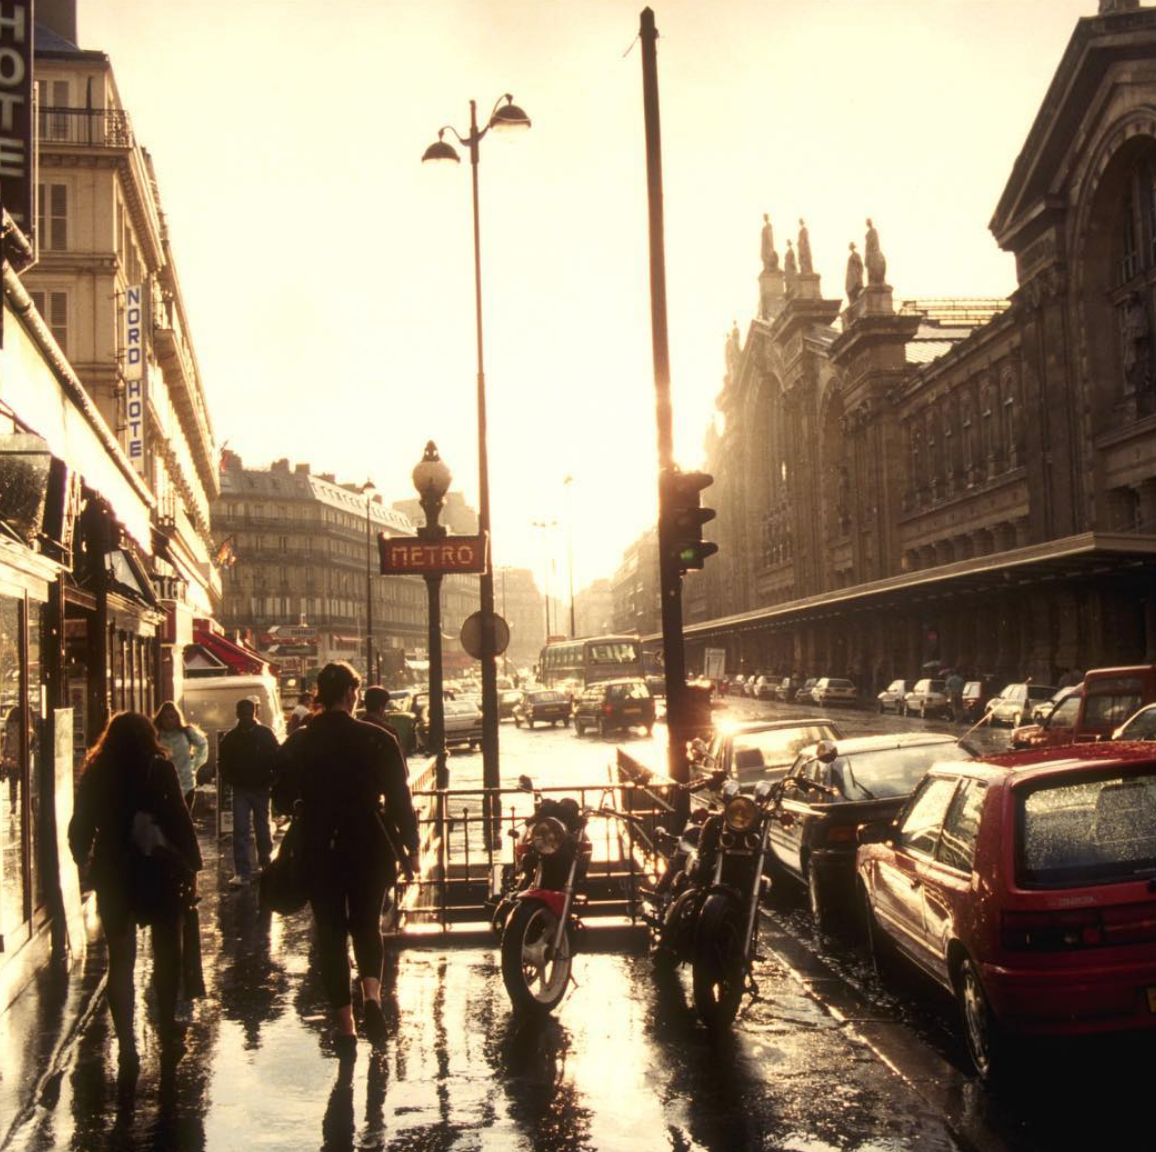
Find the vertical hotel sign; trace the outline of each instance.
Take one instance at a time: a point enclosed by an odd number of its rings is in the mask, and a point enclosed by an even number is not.
[[[145,472],[144,432],[145,424],[145,386],[143,334],[144,330],[144,288],[142,284],[128,287],[125,300],[123,344],[125,358],[123,372],[126,384],[126,451],[136,471],[143,476]]]
[[[34,21],[32,0],[0,0],[0,199],[9,215],[29,240],[33,239],[35,212],[33,86],[33,35]]]

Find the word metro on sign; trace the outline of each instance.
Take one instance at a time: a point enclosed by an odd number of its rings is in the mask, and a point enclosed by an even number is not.
[[[424,541],[409,537],[379,538],[380,570],[383,575],[403,575],[449,573],[483,573],[486,569],[488,560],[485,536],[450,536],[436,541]]]

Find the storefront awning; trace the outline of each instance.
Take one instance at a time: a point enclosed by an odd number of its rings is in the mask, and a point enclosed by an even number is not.
[[[4,342],[0,354],[0,399],[15,413],[19,421],[46,441],[52,453],[81,475],[85,483],[107,501],[118,520],[144,553],[152,554],[150,515],[153,498],[133,469],[115,437],[39,320],[19,280],[5,267],[3,305],[19,314],[4,324]]]
[[[196,627],[194,631],[194,643],[219,660],[234,675],[261,675],[269,670],[269,663],[253,652],[236,644],[222,635],[206,628]]]

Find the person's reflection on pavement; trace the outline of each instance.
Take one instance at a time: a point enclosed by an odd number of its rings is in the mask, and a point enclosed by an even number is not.
[[[244,1048],[255,1051],[260,1045],[261,1026],[277,1020],[285,1010],[285,998],[290,984],[283,965],[273,959],[271,952],[271,913],[259,909],[256,888],[251,888],[217,905],[221,947],[218,965],[217,989],[223,1018],[240,1024],[245,1036]]]

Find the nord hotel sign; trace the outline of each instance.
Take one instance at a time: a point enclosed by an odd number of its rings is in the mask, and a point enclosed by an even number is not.
[[[382,536],[379,540],[380,570],[383,575],[405,575],[471,573],[481,573],[486,570],[487,554],[484,536],[454,536],[431,542],[407,537],[386,538]]]
[[[34,221],[33,198],[33,172],[34,156],[32,102],[33,46],[32,1],[0,0],[0,199],[10,215],[27,237],[32,238]]]

